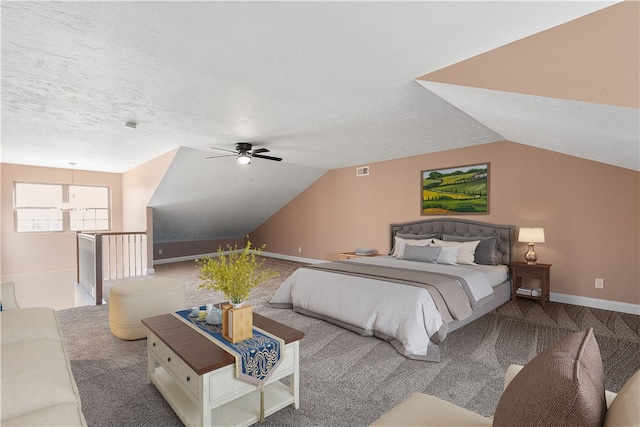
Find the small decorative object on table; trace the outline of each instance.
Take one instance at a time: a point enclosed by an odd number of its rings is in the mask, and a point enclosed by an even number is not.
[[[235,344],[236,343],[252,337],[253,335],[253,314],[251,306],[243,306],[235,308],[230,304],[224,304],[222,307],[222,337]]]
[[[206,323],[210,324],[211,325],[220,325],[222,322],[222,313],[221,309],[214,306],[209,310],[207,315],[206,316]]]
[[[272,277],[278,274],[267,268],[261,268],[264,260],[258,260],[255,256],[260,255],[265,246],[252,249],[247,235],[247,244],[244,249],[238,250],[237,245],[227,255],[218,247],[218,258],[205,257],[201,259],[196,259],[196,264],[200,270],[199,278],[203,281],[197,288],[202,289],[209,289],[223,292],[230,303],[222,306],[222,317],[223,337],[234,343],[252,337],[252,311],[251,306],[243,305],[244,301],[248,298],[250,290]],[[227,328],[225,335],[225,324]]]

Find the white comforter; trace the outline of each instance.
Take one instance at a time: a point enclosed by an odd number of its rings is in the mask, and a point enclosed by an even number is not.
[[[446,333],[446,326],[429,292],[422,288],[385,281],[310,269],[300,268],[284,281],[269,303],[279,306],[291,306],[295,309],[300,309],[355,326],[370,334],[385,335],[392,338],[391,342],[404,356],[426,360],[439,360],[438,342]],[[461,275],[467,282],[475,303],[490,296],[492,292],[492,284],[502,276],[502,281],[506,280],[506,269],[494,269],[475,268],[480,266],[448,266],[401,260],[389,257],[355,258],[353,262],[392,266]],[[495,272],[496,270],[503,271],[504,277]],[[482,271],[491,271],[495,277]]]

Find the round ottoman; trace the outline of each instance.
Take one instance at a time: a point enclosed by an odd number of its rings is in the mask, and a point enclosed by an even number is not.
[[[186,304],[186,293],[184,285],[176,279],[156,277],[151,279],[133,279],[119,284],[112,287],[109,293],[109,320],[111,332],[117,337],[126,340],[133,340],[145,338],[147,334],[145,326],[141,323],[141,319],[160,315],[184,309]]]

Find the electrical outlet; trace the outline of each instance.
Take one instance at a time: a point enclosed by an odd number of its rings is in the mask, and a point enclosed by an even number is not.
[[[595,278],[595,288],[600,289],[604,289],[604,279]]]
[[[163,254],[163,250],[161,249],[162,248],[158,249],[158,254],[161,255]]]
[[[301,253],[302,252],[302,248],[300,247],[298,247],[298,252]]]

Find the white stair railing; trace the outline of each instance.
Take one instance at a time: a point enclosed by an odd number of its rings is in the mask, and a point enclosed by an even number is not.
[[[146,232],[121,232],[89,233],[77,232],[77,261],[78,269],[77,276],[78,284],[98,305],[102,303],[102,286],[103,280],[108,280],[146,275],[147,269],[147,245]]]

